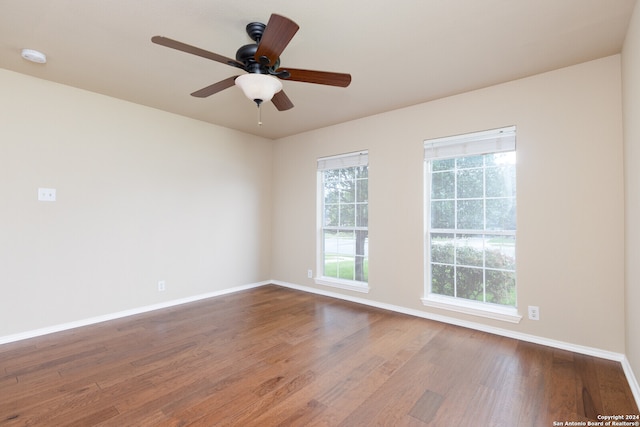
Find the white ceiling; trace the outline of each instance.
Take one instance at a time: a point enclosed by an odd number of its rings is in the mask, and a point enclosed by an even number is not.
[[[636,0],[341,0],[305,1],[283,0],[0,0],[0,67],[269,138],[277,138],[448,96],[619,53]],[[267,22],[271,13],[278,13],[295,21],[301,28],[281,56],[282,67],[351,73],[353,83],[347,88],[284,81],[284,89],[296,108],[279,113],[271,103],[262,106],[263,126],[257,126],[257,108],[236,86],[204,99],[192,98],[189,93],[236,74],[238,69],[154,44],[149,39],[159,34],[232,58],[240,46],[251,42],[244,28],[251,21]],[[48,62],[41,66],[20,58],[21,48],[37,49],[47,54]]]

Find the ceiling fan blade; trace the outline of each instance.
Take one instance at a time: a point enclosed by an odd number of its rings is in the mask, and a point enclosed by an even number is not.
[[[288,18],[276,14],[272,14],[268,22],[265,30],[259,43],[255,56],[256,61],[264,65],[273,66],[300,27],[297,24]]]
[[[235,79],[239,76],[233,76],[223,80],[201,89],[190,94],[195,97],[204,98],[212,95],[230,87],[235,84]]]
[[[282,77],[283,79],[287,80],[318,84],[342,87],[347,87],[351,82],[351,75],[349,74],[320,71],[286,68],[281,68],[275,72],[286,71],[291,75],[288,78]]]
[[[199,48],[162,36],[155,36],[151,39],[153,43],[188,53],[195,55],[218,62],[239,68],[244,69],[244,65],[236,60]]]
[[[274,105],[279,111],[285,111],[290,109],[294,107],[294,105],[282,89],[281,91],[275,93],[271,101]]]

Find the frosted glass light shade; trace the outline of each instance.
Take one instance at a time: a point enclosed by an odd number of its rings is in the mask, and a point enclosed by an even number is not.
[[[282,84],[279,79],[269,75],[253,73],[239,75],[235,80],[235,84],[242,89],[246,97],[253,101],[260,100],[263,102],[269,102],[273,96],[282,89]]]

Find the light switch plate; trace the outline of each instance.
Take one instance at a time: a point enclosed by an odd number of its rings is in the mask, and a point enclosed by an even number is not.
[[[48,188],[39,188],[38,191],[38,200],[41,201],[56,201],[56,189]]]

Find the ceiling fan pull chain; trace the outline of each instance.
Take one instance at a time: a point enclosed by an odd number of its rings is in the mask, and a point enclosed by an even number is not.
[[[258,113],[258,125],[261,126],[262,126],[261,113],[261,105],[259,104],[257,105]]]

